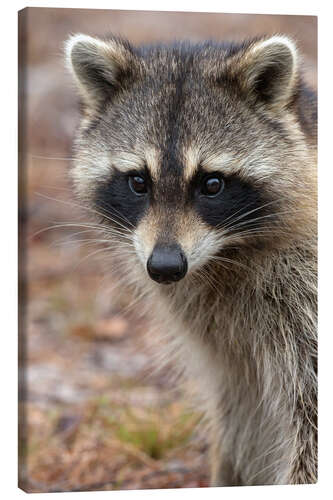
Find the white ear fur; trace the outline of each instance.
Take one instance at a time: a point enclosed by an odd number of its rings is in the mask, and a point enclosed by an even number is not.
[[[113,86],[117,85],[120,72],[125,69],[129,62],[129,51],[121,41],[112,39],[107,42],[84,34],[75,34],[69,38],[65,44],[65,48],[66,64],[72,75],[77,86],[79,92],[84,101],[91,106],[98,106],[104,99],[107,93],[111,91]]]
[[[77,34],[71,35],[65,43],[65,51],[67,67],[73,72],[72,54],[73,48],[76,47],[81,46],[84,51],[84,47],[89,48],[89,47],[93,50],[97,49],[98,47],[106,49],[107,47],[107,43],[97,38],[89,36],[84,34],[79,33]]]
[[[286,105],[289,101],[294,91],[296,85],[298,73],[298,55],[295,43],[287,37],[282,35],[275,35],[269,38],[257,41],[250,45],[241,56],[239,62],[239,68],[241,72],[241,84],[246,90],[257,94],[257,97],[271,107],[280,107]]]

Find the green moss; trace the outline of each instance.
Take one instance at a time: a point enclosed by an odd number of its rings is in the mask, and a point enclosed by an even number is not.
[[[130,444],[146,454],[150,457],[157,460],[163,458],[171,450],[185,445],[188,441],[198,420],[198,416],[188,413],[183,413],[181,409],[170,411],[170,408],[165,408],[163,412],[155,412],[149,409],[139,413],[131,409],[124,410],[118,417],[110,416],[108,421],[113,433],[118,440]]]

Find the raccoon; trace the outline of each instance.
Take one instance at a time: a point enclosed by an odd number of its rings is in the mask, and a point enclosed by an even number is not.
[[[94,212],[109,243],[109,253],[122,285],[132,287],[139,296],[146,296],[156,329],[165,338],[164,357],[173,357],[183,376],[189,378],[195,387],[198,408],[204,411],[210,426],[211,464],[211,486],[315,483],[317,478],[316,232],[316,95],[303,82],[301,57],[294,40],[280,33],[238,43],[202,42],[181,42],[134,47],[127,41],[114,36],[104,40],[77,33],[66,42],[66,59],[82,101],[82,120],[74,143],[75,159],[71,172],[75,191],[82,203]]]

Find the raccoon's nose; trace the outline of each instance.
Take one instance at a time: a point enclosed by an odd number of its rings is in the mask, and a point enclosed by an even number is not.
[[[172,282],[178,281],[186,275],[187,269],[187,260],[180,246],[176,244],[166,246],[167,245],[155,245],[155,247],[147,262],[147,270],[150,277],[158,283],[169,284]]]

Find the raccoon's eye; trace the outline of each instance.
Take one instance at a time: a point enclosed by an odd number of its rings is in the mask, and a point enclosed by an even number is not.
[[[224,184],[223,179],[215,174],[214,175],[206,176],[203,181],[201,189],[203,195],[213,197],[219,194],[222,190],[224,186]]]
[[[142,195],[146,193],[147,193],[147,188],[146,181],[143,177],[136,175],[134,175],[129,177],[128,182],[131,190],[137,195]]]

